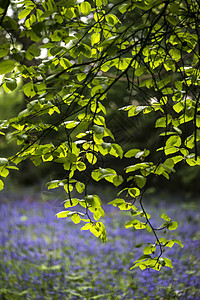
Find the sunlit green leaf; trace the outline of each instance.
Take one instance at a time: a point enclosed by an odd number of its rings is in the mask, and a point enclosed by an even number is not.
[[[161,218],[167,221],[171,221],[171,219],[164,213],[162,213],[161,216]]]
[[[84,191],[85,187],[84,183],[77,181],[75,185],[75,187],[78,193],[82,193]]]
[[[0,191],[4,188],[4,184],[2,180],[0,180]]]
[[[139,152],[142,150],[139,149],[132,149],[128,151],[127,151],[124,156],[128,158],[133,157]]]
[[[32,9],[24,9],[19,13],[18,18],[21,19],[25,18],[30,14],[31,10]]]
[[[69,211],[62,211],[56,214],[57,218],[66,218],[68,215]]]
[[[86,157],[89,163],[91,164],[95,164],[97,161],[97,157],[92,153],[87,152],[86,155]]]
[[[71,220],[76,224],[80,223],[81,219],[79,215],[80,214],[75,213],[71,216]]]
[[[64,201],[64,207],[66,208],[76,206],[78,203],[78,199],[76,198],[71,198],[73,199],[68,199]]]
[[[90,14],[91,10],[91,6],[89,2],[85,1],[83,1],[80,5],[80,9],[83,15],[86,16]]]
[[[128,192],[130,195],[131,196],[135,198],[139,196],[140,194],[140,190],[137,188],[130,188],[129,187]]]
[[[155,252],[156,250],[156,246],[153,244],[148,244],[148,245],[144,247],[143,252],[145,254],[151,254]]]
[[[174,221],[170,222],[170,224],[168,225],[168,229],[171,230],[176,230],[178,226],[178,222]]]

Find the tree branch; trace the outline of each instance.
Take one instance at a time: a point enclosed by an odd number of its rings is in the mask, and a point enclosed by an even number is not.
[[[10,4],[10,0],[7,0],[7,2],[2,16],[0,22],[0,26],[1,26],[6,15],[8,10],[8,8]]]

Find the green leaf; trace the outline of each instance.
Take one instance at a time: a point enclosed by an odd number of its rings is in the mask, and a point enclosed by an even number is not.
[[[71,216],[71,220],[76,224],[80,223],[81,222],[81,218],[80,218],[79,214],[75,213]]]
[[[22,89],[24,93],[27,97],[31,97],[32,98],[36,93],[34,89],[33,83],[31,82],[28,83],[23,85],[22,88]],[[31,106],[30,104],[30,108],[32,108]]]
[[[182,91],[182,82],[180,81],[175,81],[175,86],[177,90]]]
[[[132,149],[128,151],[127,151],[124,156],[127,158],[134,157],[135,157],[136,154],[142,150],[138,149]]]
[[[97,157],[92,153],[87,152],[86,155],[86,157],[89,163],[94,165],[97,161]]]
[[[26,58],[29,60],[31,60],[35,58],[36,57],[40,56],[40,54],[41,52],[39,47],[35,44],[35,43],[31,45],[26,52]]]
[[[93,206],[95,202],[94,203],[95,198],[94,200],[94,195],[86,195],[85,197],[85,201],[91,205]]]
[[[137,188],[130,188],[128,189],[128,193],[129,193],[131,197],[136,198],[140,195],[140,190]]]
[[[164,213],[162,213],[161,216],[161,218],[167,221],[171,221],[171,219]]]
[[[138,220],[134,219],[135,220],[132,220],[128,222],[125,224],[125,228],[135,227],[135,229],[145,229],[147,228],[147,224]]]
[[[101,173],[99,169],[94,170],[91,174],[91,176],[95,181],[99,181],[101,178],[102,173]]]
[[[84,163],[80,161],[79,160],[76,164],[77,169],[80,171],[84,171],[86,168],[86,167],[85,163]]]
[[[156,128],[160,127],[164,127],[164,128],[171,123],[172,117],[168,115],[166,119],[166,117],[162,117],[157,120],[155,126]]]
[[[62,211],[56,214],[57,218],[67,218],[69,211]]]
[[[178,226],[178,222],[174,221],[173,221],[171,222],[170,222],[168,226],[167,226],[169,230],[176,230]]]
[[[96,44],[100,42],[100,37],[101,37],[99,33],[93,33],[91,37],[91,45],[94,46],[92,45]]]
[[[94,133],[97,138],[98,139],[102,139],[104,135],[104,127],[96,125],[93,126]]]
[[[76,206],[78,203],[79,202],[77,198],[71,198],[73,199],[68,199],[64,201],[64,207],[66,208]]]
[[[175,164],[183,160],[184,158],[184,157],[180,155],[178,156],[174,156],[171,158],[174,162],[174,164]]]
[[[48,189],[52,189],[56,188],[60,186],[61,186],[65,185],[59,180],[55,180],[48,182],[46,185],[46,186]]]
[[[181,102],[176,103],[174,106],[173,104],[173,109],[178,113],[180,113],[184,108],[184,104]]]
[[[87,74],[83,73],[79,73],[77,76],[77,79],[79,82],[84,80],[86,78]]]
[[[90,230],[90,229],[93,225],[93,224],[89,222],[85,224],[81,229],[82,230]]]
[[[13,70],[15,66],[15,62],[11,60],[7,59],[9,60],[4,60],[0,62],[0,75],[2,75],[6,73],[8,73],[12,71],[13,71]]]
[[[107,204],[109,205],[113,205],[114,207],[119,206],[117,207],[121,210],[129,210],[131,209],[136,210],[136,209],[132,203],[127,202],[123,199],[119,198],[117,198],[112,201]]]
[[[145,72],[146,68],[143,66],[136,68],[135,73],[136,76],[139,77]]]
[[[7,177],[9,174],[8,168],[7,170],[4,166],[3,168],[0,168],[0,175],[3,177]]]
[[[180,240],[174,239],[172,241],[177,244],[182,248],[184,247],[184,246]]]
[[[67,158],[70,163],[75,163],[77,161],[77,157],[76,154],[69,152],[68,153]]]
[[[75,127],[81,122],[71,121],[66,121],[62,124],[66,127],[64,128],[70,129]]]
[[[171,247],[170,248],[174,246],[175,242],[177,244],[183,248],[183,244],[181,243],[182,242],[176,239],[167,240],[166,238],[161,238],[160,237],[159,242],[163,244],[163,246],[167,247]]]
[[[101,208],[103,207],[97,207],[99,208],[95,208],[95,210],[93,214],[93,216],[96,221],[100,219],[102,217],[104,217],[105,213],[103,209]]]
[[[151,258],[151,256],[149,255],[143,254],[145,255],[143,255],[136,260],[135,262],[137,262],[145,260]]]
[[[164,163],[160,165],[169,173],[171,173],[171,172],[175,173],[175,171],[173,167],[174,167],[174,162],[172,158],[168,158],[170,159],[166,159]]]
[[[50,49],[50,54],[53,56],[57,55],[59,53],[63,50],[63,47],[59,46],[55,46]]]
[[[126,172],[127,173],[132,172],[138,170],[144,170],[149,168],[154,164],[150,163],[138,163],[140,164],[131,165],[125,168]]]
[[[116,156],[117,157],[119,156],[121,160],[123,157],[123,151],[121,146],[117,144],[113,143],[111,149],[109,153],[112,155]]]
[[[117,198],[112,201],[108,203],[108,205],[112,205],[116,207],[117,206],[125,203],[125,200],[120,198]]]
[[[13,91],[17,86],[17,84],[16,79],[15,79],[10,78],[6,79],[6,87],[11,91]]]
[[[18,17],[20,20],[27,17],[30,13],[32,10],[33,9],[31,9],[25,8],[27,9],[23,9],[19,14]]]
[[[124,180],[123,179],[121,175],[117,175],[113,177],[113,184],[116,186],[118,186],[122,184]]]
[[[112,169],[108,168],[104,169],[100,168],[99,169],[101,173],[100,179],[104,178],[106,180],[113,183],[113,178],[115,177],[116,173],[116,171]]]
[[[107,21],[109,25],[114,26],[118,23],[120,22],[121,23],[117,17],[116,15],[112,14],[107,14],[105,18],[106,18],[106,22]]]
[[[91,6],[89,2],[85,1],[80,4],[80,9],[83,15],[86,16],[90,14],[91,10]]]
[[[64,184],[64,189],[68,194],[73,191],[73,185],[71,184]]]
[[[0,180],[0,191],[4,188],[4,184],[2,180]]]
[[[98,238],[100,236],[103,242],[106,242],[107,240],[107,232],[106,232],[104,224],[101,222],[97,222],[95,223],[87,223],[80,229],[83,230],[90,230],[91,233]]]
[[[95,5],[98,7],[100,7],[104,5],[107,5],[108,1],[106,0],[95,0]]]
[[[173,126],[173,128],[180,136],[182,134],[182,130],[180,128]]]
[[[179,151],[179,147],[180,147],[182,142],[180,137],[178,135],[175,135],[171,136],[171,137],[167,139],[165,149],[165,153],[166,155],[174,153],[178,151]]]
[[[122,4],[118,7],[118,9],[122,14],[126,12],[128,7],[130,6],[130,2],[128,0],[127,4],[126,2]]]
[[[156,251],[156,247],[155,244],[148,244],[148,245],[144,247],[143,252],[145,254],[151,254],[155,252]]]
[[[0,58],[3,58],[4,57],[9,53],[10,49],[10,45],[8,43],[4,43],[6,44],[0,45]]]
[[[173,267],[171,260],[167,258],[164,258],[165,266],[170,268],[174,268]]]
[[[139,188],[143,188],[145,186],[146,182],[146,178],[144,176],[140,175],[136,175],[134,176],[136,184]]]
[[[85,200],[92,208],[92,210],[89,206],[90,211],[92,212],[97,211],[95,210],[93,211],[93,208],[100,208],[101,206],[101,202],[100,198],[96,195],[87,195],[85,196]]]
[[[167,16],[167,21],[173,25],[176,26],[177,25],[177,21],[176,18],[175,18],[172,16]]]
[[[64,69],[68,69],[71,65],[72,66],[71,62],[67,59],[65,58],[61,58],[60,60],[60,64]]]
[[[145,149],[142,151],[140,151],[135,154],[135,158],[138,158],[136,159],[140,158],[140,159],[149,155],[150,151]]]
[[[77,181],[75,185],[75,187],[78,193],[82,193],[83,192],[85,188],[85,184],[81,182]]]
[[[110,143],[105,142],[101,143],[101,145],[104,150],[108,150],[108,153],[111,149],[111,143]]]

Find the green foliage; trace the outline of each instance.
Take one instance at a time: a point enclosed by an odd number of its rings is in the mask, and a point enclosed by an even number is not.
[[[3,75],[2,84],[5,92],[15,91],[19,79],[23,81],[21,89],[26,98],[26,108],[16,116],[1,123],[1,133],[16,141],[20,148],[13,156],[1,159],[1,176],[6,177],[9,173],[9,168],[14,169],[20,162],[29,158],[37,166],[50,161],[62,165],[66,173],[66,179],[53,181],[47,184],[49,189],[63,187],[67,195],[64,207],[68,209],[57,214],[58,218],[70,218],[76,224],[83,222],[82,230],[89,230],[92,234],[106,242],[107,236],[105,226],[99,219],[105,217],[100,198],[96,195],[88,195],[87,186],[91,180],[98,181],[104,179],[115,186],[125,185],[118,195],[125,195],[108,203],[128,212],[134,218],[125,224],[125,228],[146,229],[155,237],[155,242],[145,246],[141,257],[135,261],[133,267],[148,268],[159,270],[163,267],[173,268],[170,259],[162,257],[166,247],[172,247],[174,243],[183,244],[176,240],[166,241],[157,236],[164,230],[175,230],[179,224],[164,214],[160,215],[165,222],[158,228],[153,226],[143,203],[146,188],[154,176],[163,176],[168,180],[180,162],[184,162],[190,166],[200,165],[198,146],[200,140],[199,73],[199,55],[197,51],[200,36],[198,26],[199,2],[191,3],[187,1],[141,1],[133,3],[128,0],[118,4],[107,0],[89,1],[36,1],[22,0],[17,7],[11,3],[14,18],[7,16],[7,6],[2,10],[0,24],[5,41],[0,48],[0,74]],[[162,147],[151,149],[130,149],[124,154],[121,144],[117,143],[113,134],[108,127],[106,115],[108,110],[107,99],[108,92],[121,80],[125,80],[130,94],[129,105],[120,108],[121,118],[134,118],[140,116],[144,118],[150,114],[155,116],[155,135],[160,136]],[[131,173],[128,178],[111,168],[103,166],[102,159],[106,156],[112,156],[119,160],[123,158],[131,159],[131,164],[124,167],[126,175]],[[152,150],[158,153],[158,160],[151,159]],[[72,194],[75,190],[81,195],[81,199],[73,198]],[[80,211],[69,209],[80,206]],[[140,101],[132,100],[135,94]],[[0,190],[4,187],[0,179]]]

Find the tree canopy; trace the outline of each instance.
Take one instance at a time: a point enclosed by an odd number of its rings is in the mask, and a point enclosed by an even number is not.
[[[57,218],[70,218],[75,224],[83,223],[81,230],[89,230],[92,234],[106,242],[107,234],[103,219],[105,213],[99,195],[88,195],[87,188],[91,181],[107,180],[116,187],[125,186],[109,204],[116,207],[120,210],[129,212],[131,217],[124,227],[148,230],[152,235],[152,243],[143,243],[135,247],[143,247],[143,255],[136,260],[132,267],[149,268],[159,270],[163,267],[173,267],[171,262],[164,254],[166,248],[178,244],[182,247],[182,243],[176,239],[167,239],[164,235],[165,230],[176,230],[178,223],[165,214],[160,215],[164,222],[157,228],[152,224],[151,217],[145,209],[144,197],[146,189],[151,183],[154,176],[164,176],[167,180],[183,161],[190,166],[200,165],[198,146],[200,138],[199,74],[200,60],[200,32],[199,28],[200,4],[194,0],[144,0],[140,1],[94,0],[83,1],[71,0],[8,0],[0,2],[0,25],[1,29],[0,62],[0,73],[2,77],[2,86],[6,93],[14,91],[20,83],[26,104],[23,110],[14,118],[0,121],[1,135],[16,141],[19,148],[12,156],[0,158],[0,176],[7,177],[12,169],[17,170],[23,160],[30,159],[36,167],[49,161],[63,165],[66,175],[63,180],[56,179],[47,183],[48,190],[63,187],[67,195],[67,199],[64,204],[65,209],[57,214]],[[122,117],[132,118],[142,114],[144,119],[150,113],[155,119],[155,135],[159,136],[161,146],[155,151],[157,155],[152,157],[152,149],[129,149],[124,153],[122,145],[116,142],[115,137],[107,124],[107,114],[110,92],[120,80],[124,80],[124,88],[129,94],[129,104],[118,109]],[[124,165],[124,174],[118,174],[114,168],[104,167],[101,159],[106,156],[112,156],[118,159],[126,158],[132,164]],[[73,196],[74,191],[81,195],[78,199]],[[4,187],[3,179],[0,179],[0,189]]]

